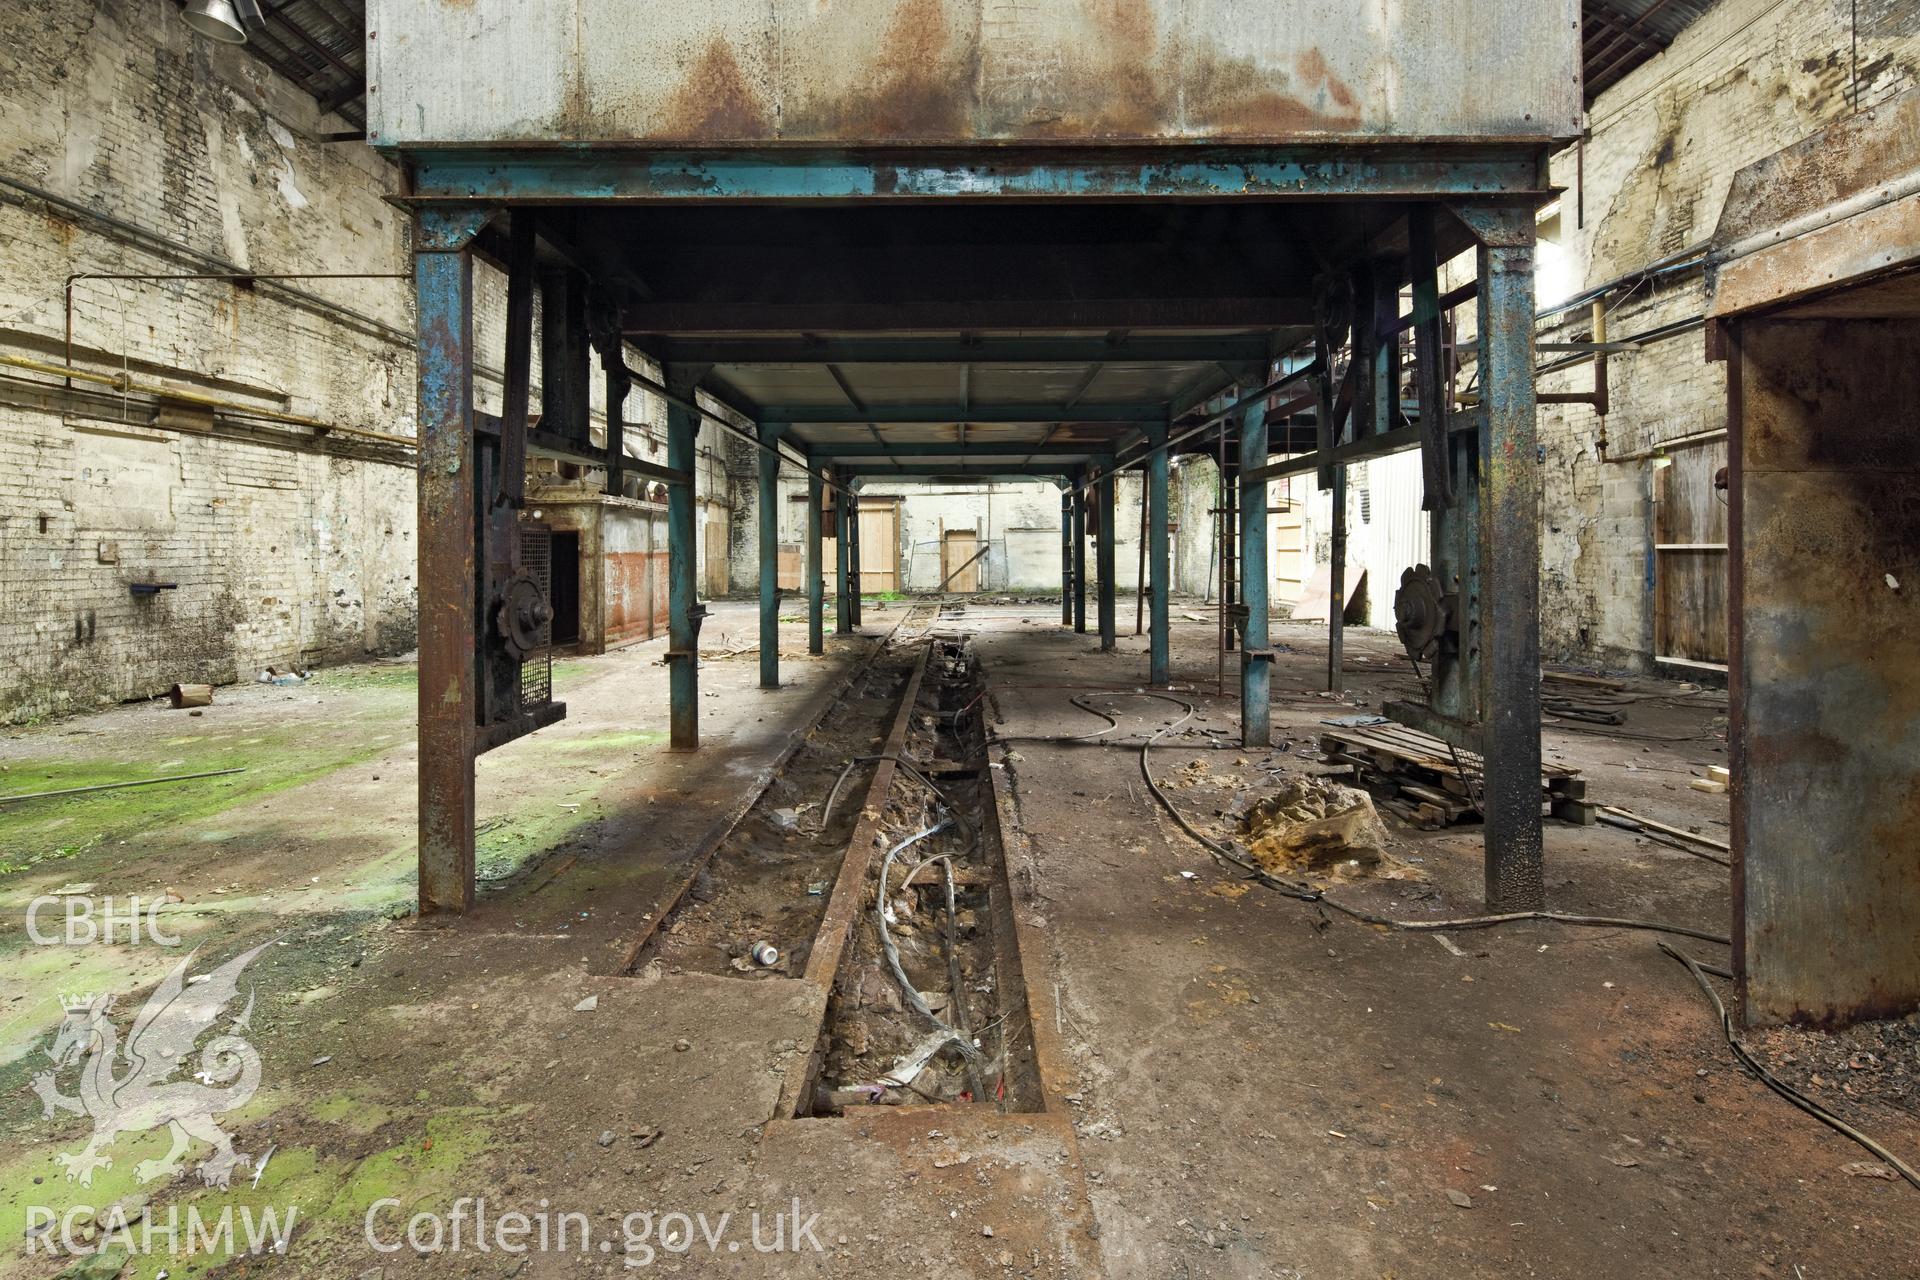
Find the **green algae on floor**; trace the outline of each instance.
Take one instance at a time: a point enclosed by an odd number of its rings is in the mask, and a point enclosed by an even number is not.
[[[202,773],[239,768],[245,772],[187,781],[100,791],[0,805],[0,876],[21,872],[47,861],[72,858],[110,841],[124,839],[152,829],[202,819],[326,775],[401,746],[399,737],[359,733],[324,734],[310,727],[187,734],[156,742],[144,741],[123,756],[40,759],[8,770],[6,795],[137,781],[183,773]]]

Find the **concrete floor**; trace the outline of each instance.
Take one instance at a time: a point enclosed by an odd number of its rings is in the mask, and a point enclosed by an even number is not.
[[[104,1206],[136,1191],[135,1162],[166,1154],[161,1131],[128,1133],[88,1188],[65,1181],[56,1156],[84,1144],[86,1120],[43,1117],[32,1087],[66,993],[117,991],[121,1028],[188,947],[198,974],[261,942],[246,1033],[263,1058],[260,1092],[222,1122],[267,1169],[210,1190],[190,1173],[145,1187],[149,1221],[187,1205],[297,1208],[287,1260],[236,1260],[221,1274],[555,1276],[654,1268],[669,1274],[1142,1276],[1692,1275],[1872,1276],[1920,1268],[1912,1189],[1844,1171],[1867,1156],[1737,1071],[1695,986],[1646,934],[1527,925],[1435,939],[1362,927],[1225,875],[1166,819],[1141,786],[1137,749],[1015,742],[1006,770],[1018,823],[1008,856],[1040,1016],[1062,1051],[1055,1107],[1034,1115],[920,1107],[770,1124],[782,1074],[814,1042],[817,1015],[797,980],[616,969],[707,829],[821,708],[871,642],[840,638],[809,660],[796,628],[784,640],[789,687],[761,692],[751,651],[703,669],[703,752],[667,754],[660,642],[559,667],[568,721],[482,759],[482,907],[457,923],[411,919],[413,673],[402,664],[324,672],[306,686],[225,689],[202,716],[145,705],[37,727],[0,740],[4,792],[243,764],[248,774],[1,810],[0,1234],[19,1241],[32,1207]],[[1274,770],[1309,767],[1318,721],[1411,689],[1389,637],[1350,632],[1350,706],[1319,695],[1320,629],[1279,625],[1274,724],[1294,752],[1197,751],[1205,728],[1235,729],[1234,698],[1197,697],[1203,716],[1153,754],[1154,768],[1191,819],[1212,824],[1237,785],[1271,786]],[[1550,730],[1548,756],[1583,770],[1596,800],[1723,834],[1727,801],[1688,790],[1687,776],[1725,758],[1715,698],[1642,681],[1625,737]],[[974,630],[1006,735],[1072,735],[1096,728],[1061,685],[1136,687],[1146,673],[1142,639],[1111,655],[1057,627],[1058,608],[987,605],[943,625]],[[1554,906],[1726,928],[1726,869],[1614,829],[1554,826],[1547,843]],[[1876,1028],[1879,1066],[1838,1080],[1808,1068],[1855,1044],[1787,1032],[1760,1038],[1769,1060],[1900,1152],[1920,1150],[1911,1035]],[[445,1214],[460,1197],[485,1198],[487,1213],[583,1213],[595,1232],[586,1252],[476,1252],[375,1252],[364,1236],[369,1209],[388,1244],[417,1210]],[[1356,881],[1335,891],[1390,915],[1471,915],[1481,876],[1477,832],[1422,833],[1389,823],[1410,879]],[[36,946],[25,934],[31,899],[86,884],[96,897],[173,896],[161,917],[184,945]],[[1181,620],[1175,631],[1176,683],[1212,686],[1214,625]],[[751,645],[751,607],[718,604],[702,642],[715,651]],[[225,1258],[138,1255],[124,1275],[199,1275]],[[756,1253],[794,1204],[812,1230],[782,1253]],[[54,1276],[68,1261],[9,1251],[0,1275]],[[1179,713],[1142,700],[1113,737],[1136,737]],[[670,1219],[705,1212],[714,1242]],[[895,606],[867,614],[870,635],[900,616]],[[1720,964],[1724,949],[1692,942],[1685,949]]]

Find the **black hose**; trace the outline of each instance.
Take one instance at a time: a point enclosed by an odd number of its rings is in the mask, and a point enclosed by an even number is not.
[[[1713,1006],[1720,1021],[1724,1036],[1735,1057],[1770,1089],[1797,1107],[1866,1149],[1889,1166],[1911,1185],[1920,1190],[1920,1173],[1895,1156],[1880,1143],[1848,1124],[1813,1100],[1771,1074],[1735,1036],[1729,1014],[1723,1002],[1706,978],[1704,966],[1661,940],[1659,947],[1671,957],[1685,965]]]
[[[1280,879],[1199,831],[1185,818],[1155,781],[1150,766],[1150,753],[1160,738],[1196,714],[1194,705],[1171,694],[1141,691],[1137,695],[1175,702],[1186,709],[1187,715],[1156,732],[1141,746],[1140,769],[1149,791],[1183,831],[1218,859],[1234,864],[1262,884],[1296,900],[1322,904],[1362,922],[1407,932],[1478,929],[1531,920],[1548,921],[1572,926],[1635,929],[1667,933],[1730,946],[1730,938],[1683,926],[1635,919],[1583,915],[1542,910],[1503,913],[1447,920],[1411,921],[1382,916],[1343,904],[1311,885]]]

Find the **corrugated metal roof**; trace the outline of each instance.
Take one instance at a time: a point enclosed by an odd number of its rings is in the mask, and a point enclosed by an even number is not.
[[[1662,53],[1683,30],[1715,6],[1719,0],[1583,0],[1584,22],[1583,57],[1586,101],[1590,103],[1641,65]]]
[[[364,131],[365,47],[363,0],[259,0],[265,24],[249,24],[246,49],[314,98],[324,112],[333,113],[353,130]]]

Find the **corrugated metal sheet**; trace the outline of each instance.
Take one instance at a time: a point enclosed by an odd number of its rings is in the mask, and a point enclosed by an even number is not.
[[[1582,53],[1587,101],[1591,101],[1645,63],[1665,51],[1680,33],[1715,6],[1719,0],[1582,0],[1586,26]]]
[[[1362,5],[1310,5],[1269,0],[663,0],[640,9],[617,0],[370,0],[368,14],[370,139],[380,145],[589,142],[693,145],[782,141],[852,144],[1089,141],[1566,137],[1578,131],[1580,0],[1402,0]]]
[[[1368,621],[1372,627],[1393,628],[1393,599],[1403,572],[1416,564],[1430,563],[1431,545],[1428,514],[1422,510],[1423,482],[1420,452],[1416,449],[1372,459],[1349,467],[1349,583],[1359,568],[1368,572]]]

